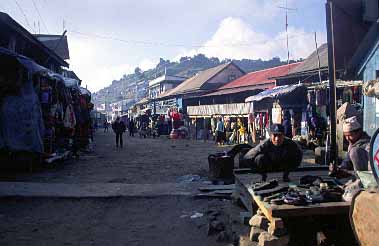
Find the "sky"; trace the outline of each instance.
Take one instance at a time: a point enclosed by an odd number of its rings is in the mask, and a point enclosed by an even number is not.
[[[67,30],[70,54],[69,67],[83,80],[82,84],[93,92],[100,90],[126,74],[132,73],[137,66],[144,70],[155,67],[160,58],[176,61],[183,56],[192,56],[201,52],[209,57],[243,59],[270,59],[275,56],[287,60],[286,30],[285,32],[286,12],[282,7],[292,8],[288,12],[288,30],[290,59],[306,58],[315,48],[314,33],[316,32],[318,45],[326,42],[325,1],[319,0],[286,0],[260,0],[106,0],[0,0],[0,11],[8,14],[32,33],[62,34],[63,30]]]

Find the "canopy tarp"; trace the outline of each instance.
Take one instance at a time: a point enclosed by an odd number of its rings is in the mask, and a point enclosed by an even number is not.
[[[86,95],[91,96],[91,92],[87,89],[82,87],[80,87],[80,92],[82,95]]]
[[[48,69],[38,64],[29,58],[18,54],[10,50],[0,47],[0,58],[3,58],[14,59],[26,69],[31,73],[35,73],[46,72],[50,71]]]
[[[300,108],[306,106],[307,102],[307,88],[303,85],[297,84],[295,85],[290,85],[278,86],[271,89],[266,90],[254,96],[249,97],[245,99],[245,102],[250,102],[251,106],[250,107],[250,112],[253,112],[271,109],[274,102],[278,103],[282,108]]]
[[[66,87],[73,88],[75,88],[79,90],[79,80],[74,79],[65,77],[59,74],[53,72],[49,72],[49,76],[53,79],[55,79],[63,81]]]
[[[301,95],[304,91],[306,94],[306,87],[302,85],[297,84],[295,85],[290,85],[278,86],[271,89],[266,90],[256,95],[252,96],[251,96],[245,99],[245,102],[258,102],[264,99],[270,98],[275,99],[279,99],[286,96],[294,94],[298,91]]]

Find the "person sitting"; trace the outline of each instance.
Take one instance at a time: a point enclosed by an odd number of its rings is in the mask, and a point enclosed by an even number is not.
[[[284,136],[284,127],[280,124],[273,124],[270,129],[270,138],[264,141],[255,147],[251,149],[244,155],[243,160],[244,164],[249,164],[253,171],[263,174],[263,180],[265,180],[267,175],[265,174],[268,172],[278,172],[283,171],[283,181],[289,182],[289,172],[297,168],[301,163],[303,154],[301,150],[297,144],[292,140]]]
[[[346,158],[342,163],[337,169],[337,173],[343,173],[347,174],[354,175],[356,171],[366,171],[370,170],[369,159],[369,149],[371,137],[365,132],[363,130],[361,125],[358,121],[356,116],[354,116],[345,120],[343,124],[343,133],[345,138],[349,143],[348,150]],[[333,171],[333,166],[330,166],[330,170]]]

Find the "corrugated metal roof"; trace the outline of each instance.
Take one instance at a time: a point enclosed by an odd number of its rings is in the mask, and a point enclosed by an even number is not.
[[[201,89],[202,86],[208,81],[227,67],[233,64],[234,66],[234,63],[230,62],[225,64],[224,64],[205,70],[194,76],[186,80],[176,87],[168,92],[160,95],[158,98],[170,97],[171,96],[189,93],[194,92]]]
[[[57,35],[39,34],[34,34],[35,37],[47,47],[51,50],[57,54],[63,59],[70,59],[69,52],[67,37],[68,36],[61,37],[61,35]]]
[[[290,75],[312,71],[318,71],[319,67],[318,62],[318,57],[316,49],[312,54],[303,61],[301,65],[298,66],[289,73],[288,75]],[[320,59],[320,68],[327,68],[328,66],[328,45],[326,44],[322,44],[318,49],[318,51]]]
[[[299,63],[293,63],[288,65],[284,65],[267,69],[253,72],[247,74],[223,86],[218,89],[219,90],[234,88],[243,86],[262,85],[260,84],[274,83],[275,81],[276,80],[271,78],[276,77],[287,75],[294,70],[303,63],[301,62],[297,62]]]
[[[245,86],[233,88],[229,88],[221,90],[218,90],[214,92],[204,95],[201,97],[218,96],[232,94],[249,91],[259,90],[263,90],[272,88],[276,85],[273,83],[266,83],[268,84],[263,84],[251,86]]]

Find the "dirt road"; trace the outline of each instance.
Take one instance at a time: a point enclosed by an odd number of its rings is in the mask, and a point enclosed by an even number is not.
[[[113,133],[106,134],[99,132],[96,137],[95,152],[81,156],[79,161],[71,161],[34,173],[1,174],[2,186],[14,181],[27,187],[38,187],[33,190],[37,197],[2,197],[0,204],[0,245],[165,245],[227,245],[227,243],[216,243],[215,236],[207,237],[207,212],[217,209],[221,211],[226,202],[221,200],[196,200],[190,195],[178,195],[175,191],[171,194],[154,187],[176,186],[182,175],[195,174],[206,177],[208,154],[224,150],[211,143],[195,142],[184,140],[174,141],[162,138],[156,139],[125,138],[124,149],[116,150],[113,143]],[[128,191],[123,190],[123,195],[106,197],[103,190],[99,197],[87,198],[58,198],[60,193],[70,194],[70,191],[62,191],[64,184],[71,184],[73,188],[89,183],[96,187],[106,184],[145,184],[144,189],[151,187],[152,192],[138,196],[138,185],[124,186],[125,187],[135,187],[130,192],[134,196],[128,196]],[[191,195],[200,182],[184,183]],[[57,197],[48,197],[45,189],[49,189]],[[197,218],[190,218],[197,213],[204,214]],[[28,185],[29,182],[43,185]],[[26,187],[23,194],[28,192]]]

